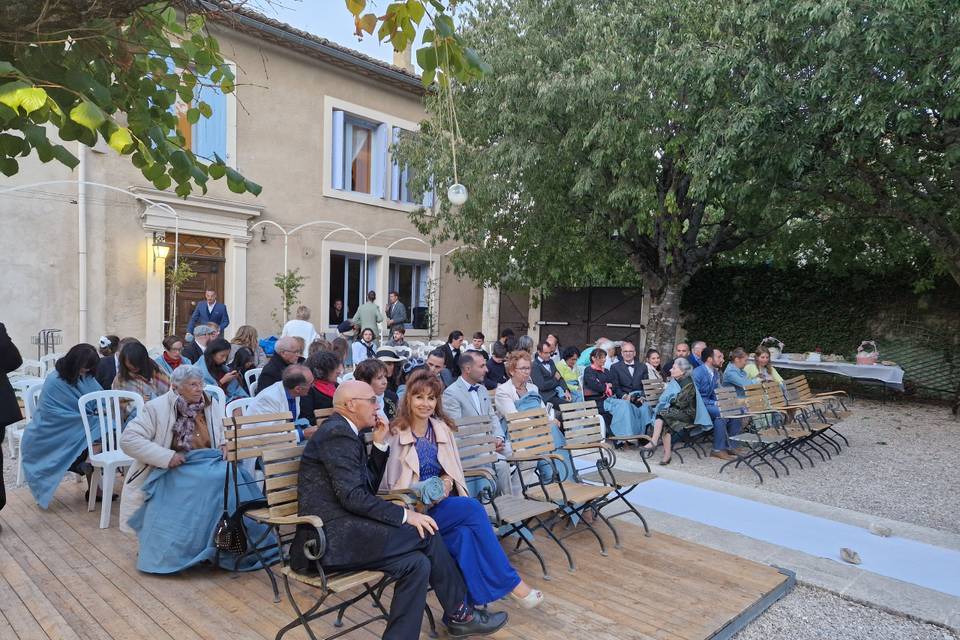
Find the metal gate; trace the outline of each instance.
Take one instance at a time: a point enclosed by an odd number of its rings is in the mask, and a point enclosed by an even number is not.
[[[606,337],[612,340],[630,340],[642,349],[641,330],[645,327],[641,324],[643,295],[642,288],[623,288],[593,287],[578,289],[559,289],[542,301],[540,328],[541,340],[549,333],[557,335],[562,345],[581,346],[591,344],[599,337]]]
[[[525,289],[519,291],[509,292],[501,289],[500,298],[499,330],[502,331],[507,328],[511,328],[517,336],[526,334],[529,326],[529,290]],[[499,336],[485,336],[488,341],[496,340]]]

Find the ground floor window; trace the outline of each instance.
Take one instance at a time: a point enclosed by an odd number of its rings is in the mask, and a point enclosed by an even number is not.
[[[379,261],[378,256],[371,256],[365,257],[361,254],[330,252],[329,282],[330,302],[331,306],[329,321],[330,326],[336,326],[344,319],[352,318],[361,304],[366,301],[366,292],[375,288],[377,265]],[[339,315],[335,312],[337,300],[342,302],[345,315]]]
[[[407,321],[412,323],[415,328],[426,328],[426,313],[428,305],[428,287],[430,276],[430,262],[395,258],[391,258],[389,262],[389,290],[398,292],[400,301],[404,304],[408,312]]]

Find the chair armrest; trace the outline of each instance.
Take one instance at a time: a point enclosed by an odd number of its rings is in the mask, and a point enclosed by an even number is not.
[[[595,443],[589,443],[565,445],[561,448],[572,451],[574,450],[597,449],[601,449],[606,448],[604,444],[600,442]]]
[[[396,490],[382,492],[378,492],[377,496],[386,501],[396,503],[402,506],[415,506],[419,501],[416,493],[410,489],[394,489]]]
[[[528,455],[515,455],[505,458],[506,461],[512,463],[529,462],[533,462],[541,460],[548,460],[550,459],[563,460],[563,458],[557,454],[548,453],[550,454]]]
[[[263,523],[274,526],[295,525],[303,524],[310,525],[319,531],[322,530],[323,522],[319,516],[309,515],[299,515],[294,516],[270,517],[262,520]]]
[[[464,470],[464,478],[477,477],[482,477],[489,480],[493,481],[497,480],[495,474],[491,471],[487,469],[475,468],[476,469]]]
[[[652,442],[652,440],[649,436],[643,435],[634,435],[630,436],[608,436],[606,439],[609,441],[621,442],[636,441],[644,440],[648,442]]]

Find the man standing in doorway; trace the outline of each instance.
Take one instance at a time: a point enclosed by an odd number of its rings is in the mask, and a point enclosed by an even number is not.
[[[330,309],[329,320],[329,326],[338,326],[347,319],[343,301],[340,299],[335,299]]]
[[[390,331],[400,328],[405,328],[407,319],[407,310],[405,306],[399,299],[399,293],[396,291],[391,291],[388,296],[389,302],[386,310],[387,326]]]
[[[229,324],[229,318],[226,306],[223,303],[217,302],[217,293],[213,290],[205,290],[205,302],[197,303],[187,326],[186,330],[188,334],[192,334],[195,325],[199,324],[214,323],[218,325],[221,335]]]
[[[358,335],[362,334],[363,330],[368,328],[372,330],[375,336],[380,336],[380,325],[384,320],[384,315],[376,303],[376,293],[372,290],[367,293],[367,302],[360,306],[352,319],[352,323],[357,327]]]

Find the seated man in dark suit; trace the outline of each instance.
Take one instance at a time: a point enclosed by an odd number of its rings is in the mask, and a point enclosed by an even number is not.
[[[639,392],[643,396],[643,381],[647,376],[647,370],[645,365],[636,360],[636,347],[632,342],[624,341],[621,347],[621,360],[613,364],[610,368],[610,373],[612,378],[614,397],[629,401],[629,396],[635,392]]]
[[[544,340],[538,345],[538,352],[533,360],[530,381],[536,385],[544,401],[552,404],[557,411],[561,402],[570,402],[573,398],[565,382],[559,373],[552,358],[552,347],[548,341]]]
[[[257,380],[257,391],[261,391],[281,380],[283,371],[288,365],[303,362],[302,351],[294,337],[287,336],[279,339],[274,346],[274,353],[263,368]]]
[[[387,626],[382,637],[386,639],[406,640],[419,637],[428,585],[432,586],[444,612],[443,620],[451,637],[491,634],[501,628],[507,621],[506,613],[476,610],[466,602],[467,594],[462,575],[437,532],[437,524],[431,517],[386,501],[376,495],[384,473],[389,453],[385,442],[390,427],[377,414],[377,402],[372,386],[360,381],[348,381],[338,387],[334,397],[335,412],[311,438],[304,449],[299,475],[299,515],[317,515],[323,520],[326,545],[319,564],[332,571],[379,570],[396,579]],[[306,556],[304,546],[316,533],[312,528],[300,525],[291,547],[291,567],[297,572],[308,573],[311,562]],[[359,430],[374,426],[373,446],[369,457]]]

